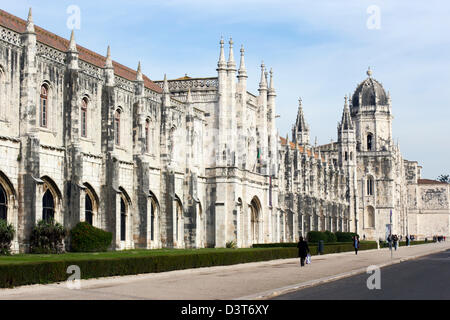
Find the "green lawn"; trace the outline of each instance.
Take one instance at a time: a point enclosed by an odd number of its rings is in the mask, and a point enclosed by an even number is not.
[[[78,260],[83,259],[90,260],[127,257],[140,257],[164,255],[196,254],[200,253],[223,252],[233,252],[253,250],[258,250],[253,248],[241,248],[237,249],[219,248],[203,248],[201,249],[155,249],[151,250],[143,249],[116,251],[93,253],[75,253],[53,254],[19,254],[8,256],[0,256],[0,265],[11,264],[18,264],[30,262],[49,261],[63,261]]]

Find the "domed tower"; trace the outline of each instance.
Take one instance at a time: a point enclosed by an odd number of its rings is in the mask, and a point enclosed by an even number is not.
[[[369,67],[367,73],[368,77],[364,81],[359,84],[352,97],[350,110],[353,121],[356,127],[357,151],[388,151],[392,145],[392,123],[393,117],[391,111],[391,103],[389,94],[386,93],[381,83],[372,78],[372,72]]]
[[[385,91],[381,83],[372,78],[372,72],[369,67],[367,73],[368,77],[358,85],[351,100],[350,114],[355,127],[357,160],[356,167],[357,182],[356,197],[357,204],[356,209],[355,229],[358,234],[365,235],[367,239],[375,240],[381,238],[385,238],[386,231],[390,223],[389,219],[391,210],[396,215],[394,196],[396,191],[395,176],[398,164],[395,160],[392,138],[392,122],[391,101],[389,95]]]

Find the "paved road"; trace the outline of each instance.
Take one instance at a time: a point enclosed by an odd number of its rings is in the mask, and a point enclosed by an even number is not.
[[[71,290],[66,283],[43,285],[24,286],[12,289],[0,289],[0,300],[18,300],[22,299],[41,300],[76,300],[81,299],[86,300],[147,299],[170,300],[222,300],[237,299],[241,300],[269,298],[284,293],[297,290],[301,287],[349,276],[366,271],[366,267],[370,265],[387,265],[400,262],[408,259],[450,250],[450,241],[438,244],[428,244],[399,248],[392,259],[388,249],[360,251],[357,256],[352,252],[313,256],[313,263],[303,268],[299,267],[299,259],[285,259],[226,266],[181,270],[160,273],[82,280],[80,290]]]
[[[405,299],[409,300],[422,299],[450,299],[450,249],[443,252],[385,267],[381,269],[381,290],[375,289],[369,290],[366,285],[369,274],[362,274],[313,287],[307,288],[300,290],[273,298],[279,300],[303,300],[318,299],[349,300],[360,299],[365,300],[388,299]]]

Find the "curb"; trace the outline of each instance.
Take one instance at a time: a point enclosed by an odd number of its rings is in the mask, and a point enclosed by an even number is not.
[[[336,275],[331,276],[312,280],[271,290],[259,293],[238,298],[231,300],[265,300],[269,299],[285,294],[299,290],[338,280],[367,272],[367,267],[358,269]],[[428,252],[419,254],[413,256],[396,259],[390,261],[382,264],[376,265],[380,268],[419,258],[425,256],[449,250],[449,248],[447,247],[432,252]]]

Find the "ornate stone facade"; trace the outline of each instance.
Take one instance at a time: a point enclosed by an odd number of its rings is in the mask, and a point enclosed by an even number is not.
[[[34,25],[31,12],[26,21],[0,10],[0,214],[16,227],[17,232],[13,247],[14,251],[27,251],[30,231],[39,219],[53,218],[69,229],[82,220],[113,233],[113,249],[176,247],[222,247],[234,240],[240,248],[258,242],[295,241],[310,230],[356,231],[370,238],[384,236],[389,211],[393,211],[393,227],[395,232],[427,235],[434,232],[449,234],[449,186],[434,182],[420,183],[420,168],[417,163],[404,160],[392,140],[390,98],[371,76],[356,90],[350,105],[346,102],[341,123],[338,129],[338,142],[322,146],[310,146],[309,131],[301,107],[291,140],[279,138],[275,124],[276,95],[272,70],[268,73],[262,63],[258,95],[248,92],[243,47],[238,70],[233,56],[233,41],[229,41],[229,55],[226,61],[222,39],[216,77],[194,79],[186,76],[175,80],[152,81],[141,72],[140,63],[136,71],[112,61],[109,47],[106,57],[76,45],[73,32],[70,42]],[[371,195],[367,194],[366,186],[371,186]],[[372,146],[367,149],[369,134]]]

